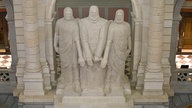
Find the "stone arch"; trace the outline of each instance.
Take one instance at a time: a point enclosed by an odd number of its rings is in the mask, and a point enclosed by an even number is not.
[[[13,1],[14,0],[3,0],[4,4],[5,2],[5,6],[7,13],[6,18],[8,25],[8,39],[9,41],[11,54],[12,58],[11,69],[7,69],[4,71],[0,71],[3,73],[7,73],[9,76],[9,80],[10,78],[9,82],[2,83],[2,88],[8,88],[0,91],[3,93],[12,93],[12,92],[16,85],[16,73],[17,57],[17,52],[16,37],[15,27],[14,16]]]
[[[139,4],[139,1],[137,0],[131,0],[132,7],[132,11],[136,19],[141,19],[142,17],[141,8]]]
[[[11,48],[10,49],[12,57],[12,64],[11,68],[15,71],[16,71],[17,57],[17,53],[16,38],[15,25],[14,20],[14,16],[13,1],[11,0],[3,0],[5,3],[6,11],[7,9],[7,14],[6,19],[8,23],[8,27],[9,31],[8,35],[9,43]]]
[[[177,39],[179,35],[179,34],[178,30],[180,21],[182,17],[181,18],[180,12],[184,2],[186,1],[184,0],[175,0],[175,2],[173,14],[172,36],[171,37],[170,56],[169,58],[171,66],[172,78],[171,84],[175,92],[181,91],[179,93],[175,93],[174,96],[173,96],[169,98],[170,108],[184,108],[188,105],[190,105],[192,104],[191,99],[192,101],[191,96],[191,94],[185,94],[188,93],[186,92],[191,93],[191,88],[188,88],[192,85],[191,84],[187,85],[188,84],[183,84],[183,86],[179,85],[177,81],[176,80],[177,72],[175,72],[176,68],[175,58],[177,46]],[[179,89],[176,87],[180,86],[180,88],[185,88],[183,89]]]
[[[176,68],[175,58],[176,54],[177,40],[179,36],[179,34],[178,30],[180,21],[182,17],[181,18],[180,11],[185,1],[186,0],[175,0],[174,3],[173,17],[172,30],[171,42],[170,49],[170,55],[169,59],[171,67],[171,74],[172,72],[171,82],[172,90],[173,88],[175,92],[182,91],[189,92],[191,89],[189,84],[189,86],[185,85],[183,85],[177,82],[177,74],[178,72]]]
[[[184,2],[186,1],[184,0],[175,0],[175,2],[173,14],[173,24],[171,40],[171,44],[170,48],[171,46],[170,50],[171,48],[170,53],[170,57],[169,57],[172,68],[173,69],[177,68],[176,67],[175,64],[176,66],[175,61],[176,50],[177,42],[177,38],[179,35],[178,30],[179,26],[179,22],[181,19],[180,11],[182,7]]]
[[[46,17],[44,18],[49,19],[53,18],[55,6],[56,0],[46,0],[48,1],[46,5],[46,11],[45,15]]]

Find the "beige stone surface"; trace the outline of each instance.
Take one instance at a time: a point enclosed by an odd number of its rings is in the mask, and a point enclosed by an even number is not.
[[[131,95],[130,85],[128,79],[125,75],[124,72],[125,66],[125,62],[127,58],[127,57],[131,51],[131,35],[130,37],[131,32],[129,23],[125,22],[124,19],[124,11],[120,9],[119,8],[116,12],[115,19],[109,26],[107,43],[106,46],[103,59],[102,59],[101,63],[101,67],[103,67],[104,68],[107,64],[107,72],[105,82],[105,88],[104,88],[106,96],[107,95],[116,95],[118,96],[126,94],[126,88],[129,95],[130,93]]]
[[[99,61],[101,60],[102,54],[105,46],[107,35],[107,20],[99,16],[99,11],[97,6],[91,6],[89,10],[89,16],[84,18],[80,20],[80,35],[84,57],[87,63],[81,70],[80,77],[81,75],[81,83],[83,91],[83,93],[81,94],[90,95],[89,90],[94,94],[99,95],[104,95],[103,91],[100,90],[102,90],[104,86],[105,74],[106,70],[101,68],[100,65]],[[96,90],[93,92],[94,88]]]
[[[152,62],[156,62],[155,60],[162,62],[162,71],[160,71],[160,75],[164,81],[164,84],[169,85],[170,70],[168,58],[169,56],[171,37],[172,28],[172,24],[173,6],[174,0],[164,0],[165,4],[163,9],[157,9],[153,12],[150,12],[154,9],[149,9],[151,4],[145,4],[147,6],[142,9],[143,14],[142,19],[135,19],[135,16],[136,15],[131,15],[132,19],[130,23],[133,25],[132,31],[134,31],[133,35],[135,36],[134,45],[134,52],[135,52],[133,56],[134,60],[133,62],[134,68],[132,72],[133,74],[133,80],[139,83],[139,88],[143,89],[144,76],[149,77],[149,79],[146,79],[146,84],[145,88],[148,94],[153,93],[157,93],[161,94],[163,92],[157,89],[161,89],[162,83],[163,83],[161,79],[156,79],[157,74],[155,75],[145,75],[144,71],[148,61],[149,66]],[[33,37],[34,33],[30,34],[30,31],[39,30],[37,34],[43,35],[41,30],[45,28],[46,36],[45,40],[40,37],[42,43],[47,42],[45,47],[46,47],[46,57],[49,65],[52,70],[51,72],[52,81],[54,81],[54,59],[52,39],[52,27],[53,23],[52,23],[54,19],[51,19],[53,14],[49,9],[49,5],[48,4],[52,4],[50,8],[54,11],[54,0],[44,0],[46,4],[39,4],[43,2],[38,1],[38,8],[40,9],[44,6],[47,8],[44,10],[33,11],[37,9],[31,7],[35,6],[32,1],[27,3],[31,4],[23,7],[22,4],[24,0],[13,0],[15,13],[14,12],[15,18],[15,27],[17,39],[17,46],[18,60],[17,71],[18,85],[18,89],[23,89],[24,87],[23,76],[25,71],[25,64],[29,61],[26,61],[26,51],[30,51],[36,53],[40,53],[33,49],[25,50],[25,46],[30,47],[34,46],[33,44],[39,44],[38,39],[33,39],[33,41],[26,41],[27,43],[30,42],[30,45],[25,45],[24,34],[27,34]],[[135,103],[164,103],[168,101],[166,95],[160,96],[147,96],[149,95],[144,96],[136,93],[132,95]],[[29,97],[25,96],[22,94],[20,98],[22,100],[26,100],[23,102],[28,102],[32,101],[37,102],[53,102],[54,97],[54,93],[46,100],[45,98],[41,98],[37,96]],[[25,18],[29,20],[24,20],[30,23],[34,23],[24,29],[25,24],[23,19]],[[163,47],[159,48],[160,43],[158,41],[160,35],[162,35],[162,41]],[[139,7],[134,7],[139,4],[134,4],[133,13],[135,12],[139,12]],[[36,16],[38,19],[38,23],[36,18],[30,16],[24,17],[24,15],[35,15],[38,14],[40,15]],[[162,51],[162,54],[157,54],[146,50],[152,50],[156,52]],[[29,83],[26,85],[36,85],[37,79],[33,79],[35,83]],[[156,69],[151,69],[151,73],[153,70],[154,72],[158,71],[159,73],[158,67],[153,67]],[[100,61],[95,63],[94,58],[94,53],[93,55],[93,65],[98,63],[100,67]],[[143,62],[139,63],[142,65],[138,72],[138,64],[140,60]],[[147,47],[147,42],[154,48],[151,49]],[[152,7],[158,7],[163,6],[158,3]],[[30,60],[32,61],[36,61],[34,55]],[[44,20],[44,15],[47,15],[49,19]],[[37,56],[41,55],[40,61],[44,61],[42,59],[42,51],[41,54],[37,55]],[[50,76],[46,73],[47,77],[41,79],[45,80]],[[133,4],[138,2],[136,0],[132,0]],[[43,51],[45,50],[41,45],[40,50]],[[148,38],[152,38],[155,40],[148,41]],[[157,14],[161,15],[164,14],[164,17],[157,16]],[[151,59],[146,60],[148,54]],[[90,95],[93,95],[92,92],[86,92]],[[102,88],[100,88],[99,91],[103,92]],[[161,23],[164,23],[161,29]],[[155,57],[149,55],[152,53]],[[143,1],[141,2],[147,3],[147,1]],[[154,17],[152,20],[148,18]],[[98,103],[97,105],[92,107],[98,107]],[[47,13],[42,13],[47,10]],[[32,86],[30,89],[37,86]],[[149,35],[154,35],[150,37],[148,37]],[[141,54],[140,51],[141,47],[142,49]],[[39,76],[34,75],[35,78]],[[154,22],[150,25],[151,21]],[[136,75],[136,73],[137,72],[140,74]],[[148,0],[148,3],[152,1]],[[139,13],[136,16],[141,15]],[[158,22],[159,24],[153,24]],[[40,31],[39,27],[42,27]],[[93,32],[93,29],[89,30]],[[39,87],[43,87],[41,84]],[[148,90],[152,88],[152,91]],[[85,106],[89,106],[87,103]],[[84,100],[89,100],[87,99],[81,99]],[[26,10],[25,8],[30,8]],[[149,29],[149,28],[150,26],[153,26]],[[37,85],[40,83],[38,81]],[[68,105],[73,105],[69,103]],[[48,68],[44,68],[45,70]],[[118,102],[116,105],[118,106]],[[141,6],[145,5],[143,4]]]
[[[66,7],[64,10],[64,17],[59,19],[56,23],[55,31],[54,44],[55,51],[60,55],[61,67],[61,74],[58,80],[57,89],[56,94],[58,95],[62,94],[63,95],[80,95],[81,91],[80,81],[80,77],[79,73],[80,73],[79,67],[80,65],[84,66],[84,58],[83,60],[81,45],[80,46],[79,29],[78,22],[75,18],[74,20],[72,9],[70,7]]]
[[[107,97],[101,96],[97,97],[93,96],[85,96],[77,97],[73,97],[67,96],[69,97],[63,97],[62,101],[58,101],[61,100],[58,98],[60,97],[56,97],[55,99],[55,103],[58,103],[53,107],[56,108],[101,108],[99,107],[104,108],[133,108],[133,104],[130,100],[130,102],[126,102],[125,98],[121,96],[111,96]],[[60,100],[58,100],[56,99],[58,99]]]
[[[163,75],[161,62],[162,56],[162,46],[163,28],[163,24],[162,24],[164,16],[164,1],[160,1],[156,2],[155,1],[151,1],[151,8],[153,16],[150,17],[150,24],[149,29],[148,44],[147,59],[147,63],[145,71],[144,80],[144,84],[143,95],[163,95]],[[168,26],[169,23],[165,23],[164,21],[164,25],[165,24]]]

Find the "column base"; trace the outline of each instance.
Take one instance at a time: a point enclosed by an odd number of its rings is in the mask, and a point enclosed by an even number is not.
[[[141,90],[142,89],[144,84],[143,85],[144,81],[143,83],[144,77],[145,76],[140,75],[136,77],[138,78],[136,85],[136,89],[139,90]]]
[[[143,94],[144,95],[163,95],[163,80],[164,82],[163,77],[163,73],[145,73],[144,85]]]
[[[154,80],[148,80],[150,79],[144,81],[144,86],[143,95],[163,95],[163,80],[158,80],[160,81]]]
[[[43,65],[43,71],[44,85],[46,90],[51,90],[52,86],[51,88],[51,79],[49,67],[48,68],[47,63],[44,67]]]
[[[44,90],[44,86],[43,82],[42,73],[25,73],[24,76],[24,84],[25,86],[24,91],[24,95],[30,96],[39,95],[43,95],[45,94]]]
[[[136,89],[139,90],[141,90],[143,88],[144,80],[144,64],[143,66],[141,62],[138,69],[137,78]]]
[[[153,95],[163,95],[164,94],[163,90],[144,90],[142,94],[146,96]]]
[[[45,95],[44,91],[42,90],[24,90],[24,95],[30,96],[39,95],[43,95],[41,96]]]

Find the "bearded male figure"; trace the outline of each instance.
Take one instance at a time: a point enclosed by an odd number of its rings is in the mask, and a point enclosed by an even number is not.
[[[79,66],[78,63],[82,66],[84,66],[85,63],[82,54],[81,47],[79,37],[79,28],[77,19],[74,19],[72,10],[70,7],[66,7],[64,10],[64,17],[59,19],[56,23],[55,31],[54,44],[55,51],[60,54],[61,68],[61,74],[58,80],[57,91],[56,89],[56,94],[61,95],[59,94],[68,95],[80,95],[81,91],[79,70]]]
[[[105,68],[107,64],[107,74],[105,84],[105,88],[104,88],[106,96],[107,95],[124,95],[124,93],[129,94],[131,94],[129,81],[124,72],[125,68],[125,63],[126,59],[129,54],[131,50],[131,38],[130,34],[131,32],[129,23],[125,22],[124,19],[124,12],[122,9],[118,9],[116,12],[115,16],[115,20],[110,24],[108,33],[108,37],[106,46],[103,59],[102,59],[101,63],[101,67],[104,68]]]
[[[89,16],[80,20],[80,35],[83,51],[84,57],[87,63],[81,70],[81,79],[83,91],[82,95],[104,95],[103,91],[104,85],[105,76],[106,72],[106,69],[102,69],[100,66],[100,63],[99,63],[102,57],[103,51],[106,43],[108,26],[108,21],[105,19],[100,17],[99,14],[99,10],[97,6],[91,6],[89,10]]]

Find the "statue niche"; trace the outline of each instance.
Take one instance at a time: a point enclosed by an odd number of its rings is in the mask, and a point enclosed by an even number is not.
[[[118,9],[116,12],[114,21],[109,21],[99,16],[99,11],[97,6],[91,6],[89,10],[89,16],[78,20],[73,18],[73,14],[72,9],[68,7],[64,9],[64,17],[58,20],[56,24],[55,32],[54,47],[56,52],[60,54],[61,68],[61,75],[58,80],[56,94],[72,95],[93,96],[100,96],[109,95],[120,96],[127,95],[131,94],[130,85],[128,79],[124,73],[125,67],[125,61],[131,50],[131,44],[130,27],[129,23],[124,21],[124,12],[122,9]]]
[[[90,108],[133,108],[133,102],[131,98],[131,90],[129,81],[124,72],[125,68],[125,61],[131,50],[130,24],[124,21],[124,11],[120,9],[116,11],[115,17],[115,21],[109,21],[99,16],[99,10],[97,6],[91,6],[89,9],[89,13],[88,17],[83,18],[79,20],[73,18],[72,12],[71,8],[64,8],[64,18],[59,19],[56,24],[55,40],[54,45],[56,52],[60,53],[61,65],[61,76],[59,77],[56,91],[56,95],[54,99],[54,108],[79,108],[83,107]]]

